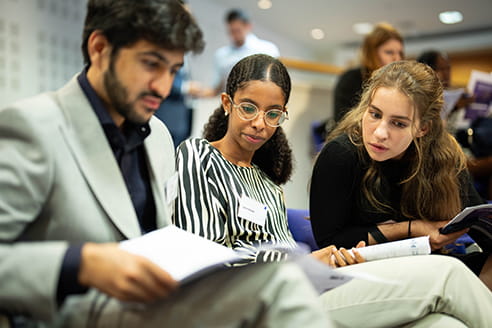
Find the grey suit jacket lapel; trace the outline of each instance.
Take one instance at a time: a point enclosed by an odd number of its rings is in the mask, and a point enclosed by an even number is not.
[[[75,78],[64,87],[56,92],[55,96],[66,118],[67,125],[60,127],[91,189],[109,217],[122,234],[128,238],[139,236],[141,233],[136,214],[124,180],[109,144],[97,118],[93,110]]]

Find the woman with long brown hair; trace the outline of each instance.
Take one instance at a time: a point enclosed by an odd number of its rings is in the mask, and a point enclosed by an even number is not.
[[[446,235],[440,233],[439,229],[465,207],[483,203],[471,184],[465,165],[465,156],[455,139],[445,131],[440,114],[443,100],[441,83],[431,68],[424,64],[407,61],[399,61],[385,66],[375,72],[368,81],[360,102],[340,123],[328,137],[327,142],[317,159],[312,176],[310,198],[310,212],[314,235],[319,246],[335,244],[340,247],[350,247],[354,241],[365,240],[369,245],[419,236],[429,236],[432,249],[436,251],[455,240],[467,231],[460,231]],[[462,257],[463,261],[491,287],[492,261],[488,252],[478,252]],[[488,247],[487,239],[472,227],[470,234],[484,249]]]

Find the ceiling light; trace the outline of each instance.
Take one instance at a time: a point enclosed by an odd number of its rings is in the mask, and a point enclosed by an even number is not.
[[[260,9],[265,9],[263,10],[270,9],[272,6],[272,2],[269,0],[259,0],[257,4]]]
[[[355,33],[362,35],[365,35],[371,32],[373,28],[373,24],[372,23],[362,22],[361,23],[357,23],[353,25],[353,29]]]
[[[311,30],[311,35],[313,39],[319,40],[323,39],[325,35],[323,30],[322,30],[318,28],[315,28]]]
[[[461,12],[457,11],[447,11],[439,13],[439,17],[440,21],[445,24],[455,24],[460,22],[463,20],[463,16]]]

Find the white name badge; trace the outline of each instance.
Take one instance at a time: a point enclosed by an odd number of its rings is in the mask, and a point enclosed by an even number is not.
[[[238,214],[239,217],[245,219],[261,226],[264,226],[266,220],[267,212],[267,206],[253,199],[243,195],[240,202]]]
[[[170,205],[176,200],[178,191],[178,174],[176,171],[165,183],[164,188],[165,200],[168,205]]]

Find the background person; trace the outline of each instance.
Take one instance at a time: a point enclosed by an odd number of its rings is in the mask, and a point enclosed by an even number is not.
[[[188,71],[185,60],[185,65],[176,72],[169,96],[162,102],[155,114],[157,117],[165,123],[173,139],[174,147],[176,147],[183,141],[189,137],[191,133],[192,123],[193,117],[192,98],[201,96],[204,89],[197,81],[190,80]]]
[[[362,90],[363,83],[370,77],[373,71],[389,63],[404,59],[404,48],[403,39],[399,32],[393,27],[386,23],[378,23],[369,34],[365,36],[361,49],[360,60],[361,66],[348,70],[341,75],[336,84],[334,92],[334,117],[336,122],[339,122],[346,113],[359,102]]]
[[[451,67],[448,56],[444,53],[440,52],[436,50],[428,50],[423,52],[418,56],[416,60],[429,66],[435,71],[444,88],[449,88],[451,85]]]
[[[446,93],[451,87],[451,65],[448,56],[443,52],[435,50],[426,50],[419,55],[416,60],[429,66],[435,71],[444,88],[444,108],[448,107],[447,106],[446,101]],[[447,122],[449,116],[457,110],[465,107],[472,103],[475,100],[473,98],[463,91],[459,99],[457,99],[452,108],[443,112],[446,116],[442,118]],[[450,132],[454,134],[453,132],[454,128],[447,127]]]
[[[463,116],[467,106],[474,102],[474,97],[469,95],[463,90],[460,97],[451,104],[446,104],[446,96],[444,98],[445,103],[443,107],[442,117],[445,121],[447,130],[454,135],[464,148],[469,154],[467,161],[467,167],[474,180],[474,184],[480,194],[485,199],[492,200],[492,156],[488,155],[475,156],[469,148],[468,137],[467,129],[470,127],[469,122],[464,124]],[[417,61],[427,64],[436,72],[445,89],[444,94],[446,95],[446,89],[450,87],[451,83],[451,67],[448,56],[444,53],[434,50],[428,50],[418,56]],[[490,150],[477,148],[477,151],[485,154]]]
[[[252,31],[252,23],[247,13],[240,9],[231,9],[226,13],[225,20],[227,30],[231,43],[216,50],[214,57],[214,78],[211,90],[205,90],[202,96],[215,96],[224,91],[227,77],[233,66],[241,59],[250,55],[259,53],[269,55],[275,57],[279,57],[280,53],[278,47],[272,42],[258,38]]]
[[[369,34],[365,35],[360,51],[360,66],[353,68],[347,70],[340,75],[335,85],[333,96],[333,119],[330,118],[322,122],[313,131],[319,140],[325,140],[328,134],[344,116],[348,112],[359,102],[363,87],[364,82],[370,77],[373,71],[389,63],[404,59],[404,48],[403,39],[399,32],[392,26],[387,23],[378,23]],[[323,144],[315,144],[316,153],[318,153]]]
[[[185,56],[184,65],[176,73],[169,95],[161,104],[155,114],[159,119],[165,123],[173,139],[174,147],[177,147],[181,142],[189,137],[192,129],[193,113],[194,110],[192,102],[194,98],[202,97],[204,93],[210,93],[209,88],[205,87],[200,83],[191,79],[191,69]],[[182,0],[178,1],[190,12],[188,4]]]
[[[355,241],[364,240],[370,245],[419,236],[429,236],[432,250],[436,251],[454,241],[466,231],[461,231],[446,235],[440,234],[439,228],[443,226],[466,206],[475,205],[483,202],[471,184],[465,164],[466,159],[458,143],[444,128],[440,114],[442,106],[442,84],[429,66],[417,62],[400,61],[385,66],[374,72],[363,93],[360,104],[346,116],[328,137],[327,143],[317,158],[313,171],[310,190],[310,213],[314,236],[320,247],[333,244],[347,248]],[[492,269],[489,251],[464,255],[462,259],[490,288]],[[489,249],[491,241],[472,228],[470,234],[483,248]]]

